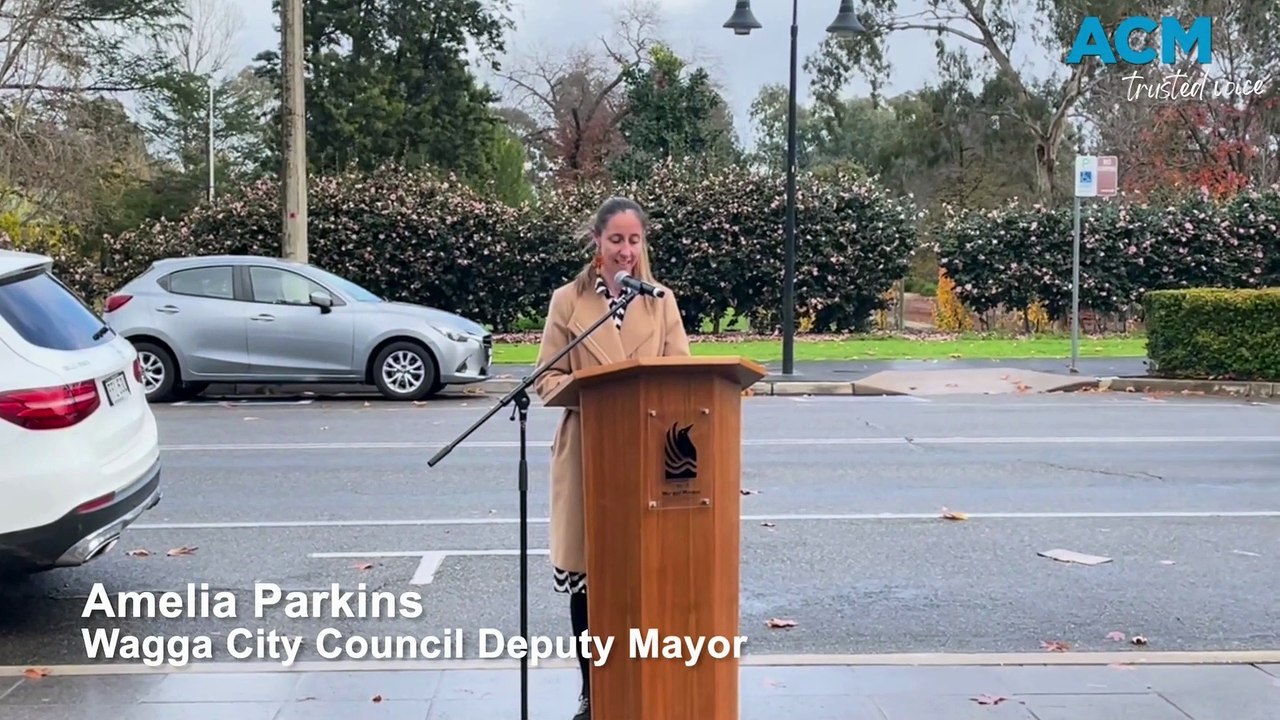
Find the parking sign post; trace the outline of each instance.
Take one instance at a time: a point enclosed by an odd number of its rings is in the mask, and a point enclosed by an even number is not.
[[[1095,156],[1079,155],[1076,159],[1075,169],[1074,218],[1072,285],[1072,348],[1070,372],[1076,374],[1079,353],[1080,271],[1081,220],[1081,198],[1090,197],[1112,197],[1117,193],[1118,183],[1118,159],[1114,156]]]
[[[1097,158],[1093,156],[1076,156],[1074,204],[1073,210],[1074,218],[1074,227],[1072,257],[1072,344],[1070,373],[1078,373],[1077,367],[1079,347],[1079,306],[1081,219],[1081,197],[1096,197],[1098,189],[1097,176]]]

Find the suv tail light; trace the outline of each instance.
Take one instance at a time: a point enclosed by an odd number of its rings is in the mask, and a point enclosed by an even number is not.
[[[139,356],[135,356],[132,365],[133,376],[137,382],[141,385],[144,381],[142,364]]]
[[[110,295],[105,301],[104,306],[104,311],[108,313],[115,311],[122,307],[132,299],[132,295],[122,294]]]
[[[102,404],[95,380],[90,380],[61,386],[14,391],[0,394],[0,418],[26,429],[37,430],[59,429],[73,426],[91,415]]]

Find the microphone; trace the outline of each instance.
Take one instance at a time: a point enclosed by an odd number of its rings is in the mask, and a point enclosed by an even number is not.
[[[665,291],[653,285],[633,277],[624,270],[618,272],[615,276],[615,281],[621,286],[635,291],[640,294],[660,298],[665,297]]]

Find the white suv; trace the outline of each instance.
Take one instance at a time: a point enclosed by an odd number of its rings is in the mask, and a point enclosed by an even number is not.
[[[117,335],[75,294],[52,274],[52,261],[47,256],[0,250],[0,572],[21,574],[81,565],[112,548],[125,528],[160,500],[160,463],[156,422],[142,390],[140,364],[132,344]]]

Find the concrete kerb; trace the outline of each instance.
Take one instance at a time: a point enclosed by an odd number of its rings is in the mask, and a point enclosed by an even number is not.
[[[1188,395],[1203,395],[1233,397],[1270,398],[1280,397],[1280,383],[1266,382],[1149,378],[1106,377],[1098,380],[1096,390],[1101,391],[1154,394],[1165,393]]]
[[[1242,398],[1280,398],[1280,383],[1206,380],[1194,380],[1113,376],[1069,382],[1053,387],[1051,393],[1092,392],[1113,392],[1220,396]],[[891,396],[907,394],[853,381],[787,381],[766,379],[753,384],[744,394],[749,396],[778,397],[821,396]],[[258,384],[241,384],[210,389],[209,395],[227,395],[239,397],[288,396],[360,396],[379,397],[375,389],[361,386],[293,385],[282,389]],[[520,381],[515,378],[495,379],[448,391],[448,395],[502,395],[514,389]]]
[[[1003,653],[897,653],[875,654],[744,654],[739,660],[739,667],[853,667],[1078,667],[1122,665],[1131,666],[1250,666],[1271,665],[1280,662],[1280,650],[1248,651],[1083,652],[1062,654],[1017,652]],[[305,660],[286,666],[276,661],[217,661],[176,666],[165,665],[155,666],[138,663],[109,663],[29,666],[23,665],[0,666],[0,678],[24,677],[34,666],[44,670],[48,676],[100,676],[256,674],[310,672],[467,671],[512,671],[519,668],[519,662],[511,659],[406,659],[402,660]],[[539,661],[530,671],[577,670],[577,661],[553,658]]]

